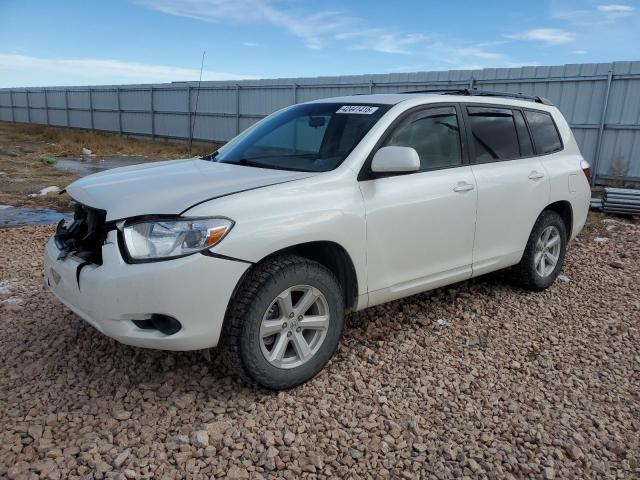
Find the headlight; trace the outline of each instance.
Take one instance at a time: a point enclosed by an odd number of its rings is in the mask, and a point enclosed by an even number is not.
[[[178,218],[174,219],[147,221],[125,224],[123,230],[124,241],[128,256],[135,261],[175,258],[191,254],[216,245],[222,240],[232,227],[235,222],[226,218]]]

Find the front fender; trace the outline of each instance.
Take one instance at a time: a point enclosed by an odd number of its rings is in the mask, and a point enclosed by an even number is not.
[[[224,240],[212,249],[214,253],[253,262],[258,262],[273,253],[299,244],[321,241],[333,242],[343,247],[353,262],[358,282],[358,295],[366,294],[366,231],[364,203],[354,172],[346,168],[305,179],[239,193],[207,202],[190,209],[185,215],[201,216],[224,215],[236,221],[234,227]]]

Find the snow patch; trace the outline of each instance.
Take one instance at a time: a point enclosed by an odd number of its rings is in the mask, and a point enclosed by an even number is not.
[[[32,197],[45,196],[50,193],[57,193],[61,191],[60,187],[54,186],[51,186],[41,189],[39,193],[30,194],[29,196]]]

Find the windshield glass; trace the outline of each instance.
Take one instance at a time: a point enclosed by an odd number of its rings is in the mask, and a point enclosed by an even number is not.
[[[213,161],[275,169],[320,172],[333,170],[345,159],[370,129],[389,108],[389,105],[326,103],[300,104],[269,117],[253,129],[222,148]]]

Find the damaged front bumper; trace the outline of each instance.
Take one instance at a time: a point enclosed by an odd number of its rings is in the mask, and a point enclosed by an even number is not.
[[[236,285],[248,267],[246,263],[198,254],[166,261],[140,264],[127,264],[122,257],[118,246],[116,230],[110,230],[101,249],[101,264],[92,263],[73,254],[64,254],[53,237],[46,245],[44,278],[45,283],[60,300],[75,313],[104,334],[128,345],[168,350],[194,350],[217,346],[227,306]],[[176,319],[182,327],[176,332],[168,335],[155,328],[143,327],[155,315]]]

